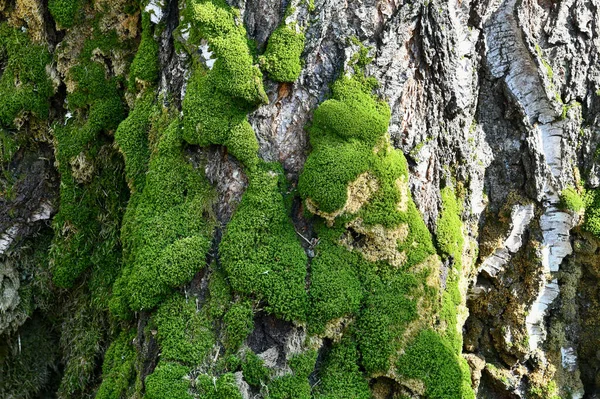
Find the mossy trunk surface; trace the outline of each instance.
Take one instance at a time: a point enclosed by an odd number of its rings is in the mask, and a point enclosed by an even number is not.
[[[473,399],[477,398],[574,399],[600,398],[600,165],[600,89],[599,6],[596,0],[536,1],[215,0],[0,0],[0,398],[195,399]]]

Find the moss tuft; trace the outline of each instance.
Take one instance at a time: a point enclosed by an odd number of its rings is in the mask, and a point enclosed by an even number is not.
[[[186,378],[191,368],[174,363],[161,360],[153,373],[146,378],[146,393],[145,398],[150,399],[191,399],[193,398],[188,391],[190,386],[190,381]]]
[[[265,53],[260,59],[261,63],[271,79],[280,82],[293,82],[297,80],[302,69],[301,56],[304,48],[305,38],[304,34],[298,31],[295,25],[289,25],[282,23],[270,36]]]
[[[307,258],[285,209],[280,183],[283,178],[281,169],[271,170],[266,166],[250,176],[249,186],[226,229],[219,249],[222,263],[234,290],[267,301],[266,309],[278,317],[288,320],[304,321],[306,317],[307,296],[305,289],[305,281]]]
[[[560,198],[560,202],[559,206],[563,209],[569,210],[575,212],[579,212],[585,209],[585,201],[575,188],[571,187],[567,187],[567,188],[561,191]]]
[[[27,34],[16,28],[11,27],[3,21],[0,25],[0,64],[3,68],[0,74],[0,95],[2,99],[2,105],[0,109],[0,128],[7,128],[14,127],[14,120],[22,113],[29,112],[41,119],[47,119],[49,112],[49,99],[54,91],[52,84],[46,72],[46,66],[50,64],[52,59],[48,49],[44,46],[33,44],[29,39]]]
[[[132,391],[135,381],[135,362],[137,357],[133,342],[135,335],[135,331],[124,331],[118,337],[110,346],[106,352],[102,369],[102,382],[96,395],[96,399],[118,399],[124,397],[131,397]]]
[[[161,360],[176,361],[191,366],[199,365],[204,359],[215,343],[212,325],[203,314],[197,311],[195,303],[179,294],[174,294],[171,298],[165,301],[159,308],[154,318],[157,328],[157,339],[161,348]]]
[[[344,399],[348,398],[359,399],[367,399],[371,398],[371,393],[368,382],[361,372],[359,366],[359,353],[355,343],[351,338],[345,337],[341,342],[334,345],[326,357],[324,365],[319,374],[321,383],[317,387],[316,399]]]
[[[242,399],[242,396],[237,387],[235,377],[232,373],[227,373],[217,378],[206,375],[202,375],[198,377],[197,384],[198,390],[202,399]]]
[[[80,8],[82,4],[82,0],[49,0],[48,4],[48,8],[52,16],[60,29],[69,28],[73,26],[76,19],[77,13]]]
[[[434,331],[428,329],[421,332],[407,348],[405,353],[397,362],[398,372],[408,378],[419,378],[425,383],[427,397],[433,399],[474,399],[474,394],[471,388],[470,371],[465,360],[455,353],[452,347]]]
[[[246,338],[252,331],[254,327],[253,312],[251,304],[248,302],[244,302],[233,304],[224,316],[223,320],[225,325],[226,342],[225,346],[228,351],[236,352]]]
[[[243,376],[246,382],[252,386],[257,387],[261,387],[262,384],[266,384],[269,380],[269,376],[270,374],[268,368],[266,368],[262,359],[257,356],[254,352],[248,351],[246,353],[244,362],[242,364],[242,368]]]
[[[179,121],[175,120],[166,128],[158,127],[159,137],[155,145],[156,150],[152,153],[145,179],[143,191],[136,193],[130,202],[124,219],[121,237],[125,247],[125,267],[115,286],[115,293],[111,305],[114,312],[123,316],[127,315],[127,306],[132,310],[149,309],[153,308],[175,288],[187,282],[206,265],[206,256],[211,246],[213,228],[211,204],[212,190],[203,175],[184,159]]]
[[[135,88],[137,81],[143,81],[149,83],[155,83],[158,79],[159,74],[158,55],[159,51],[157,43],[153,36],[153,31],[149,14],[144,12],[142,15],[142,37],[136,54],[130,68],[130,80],[129,84],[130,88]]]
[[[268,399],[311,399],[311,387],[308,378],[315,365],[317,355],[316,351],[309,350],[307,352],[295,355],[288,362],[291,369],[292,373],[274,379],[267,385]]]

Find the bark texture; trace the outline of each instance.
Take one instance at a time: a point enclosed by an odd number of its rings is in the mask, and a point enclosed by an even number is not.
[[[597,146],[600,141],[599,3],[595,0],[427,0],[411,2],[385,0],[0,0],[0,398],[292,399],[393,398],[600,398],[600,165]]]

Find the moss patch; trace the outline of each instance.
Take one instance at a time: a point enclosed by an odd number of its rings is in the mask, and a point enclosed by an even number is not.
[[[49,112],[49,99],[53,94],[54,90],[51,82],[46,72],[46,66],[51,63],[51,57],[47,47],[31,43],[26,33],[3,22],[0,26],[0,64],[4,66],[0,78],[0,94],[2,98],[2,107],[0,107],[0,128],[14,127],[15,118],[24,113],[28,112],[41,119],[47,119]]]
[[[150,399],[191,399],[193,398],[188,391],[190,386],[190,381],[187,376],[191,368],[174,363],[161,360],[153,373],[146,378],[146,393],[145,398]]]
[[[136,375],[135,370],[135,363],[137,356],[133,342],[135,335],[135,331],[124,331],[111,344],[105,354],[104,361],[102,367],[102,382],[96,395],[96,399],[117,399],[123,397],[131,397]]]
[[[270,36],[265,53],[260,59],[261,64],[271,79],[280,82],[294,82],[299,76],[302,68],[301,57],[304,47],[305,37],[303,33],[299,31],[295,24],[289,24],[282,23]]]
[[[228,275],[232,288],[236,291],[265,300],[267,310],[281,319],[303,321],[306,317],[307,296],[305,289],[305,281],[307,258],[303,249],[298,240],[293,226],[287,214],[282,193],[284,179],[280,168],[272,169],[266,165],[250,176],[249,186],[226,229],[219,249],[222,263]]]

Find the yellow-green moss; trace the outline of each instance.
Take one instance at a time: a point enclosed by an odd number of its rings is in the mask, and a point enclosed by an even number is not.
[[[397,367],[400,374],[408,378],[416,378],[422,380],[425,384],[427,397],[433,399],[475,399],[474,393],[471,388],[470,371],[465,361],[433,330],[428,329],[422,331],[407,348],[405,354],[398,359]]]
[[[176,363],[161,360],[153,373],[146,378],[146,390],[145,399],[190,399],[194,398],[189,393],[190,381],[187,376],[191,369]]]
[[[305,289],[305,282],[307,258],[285,208],[282,195],[284,178],[281,168],[270,169],[269,165],[264,165],[251,175],[249,185],[235,213],[227,226],[219,249],[221,261],[228,275],[232,288],[237,291],[266,301],[266,310],[283,319],[302,321],[306,318],[307,295]]]
[[[271,35],[269,38],[266,50],[260,60],[263,67],[271,79],[280,82],[294,82],[299,76],[302,68],[301,57],[304,47],[305,37],[303,33],[298,31],[295,25],[282,23]]]
[[[125,248],[125,268],[115,285],[111,308],[117,314],[127,317],[127,307],[133,310],[150,309],[157,305],[173,289],[191,280],[194,275],[206,265],[206,255],[210,249],[214,224],[211,214],[211,206],[212,190],[201,171],[195,169],[184,159],[180,125],[179,121],[175,119],[166,128],[158,127],[159,135],[150,159],[143,190],[135,194],[130,201],[123,225],[121,238]]]

